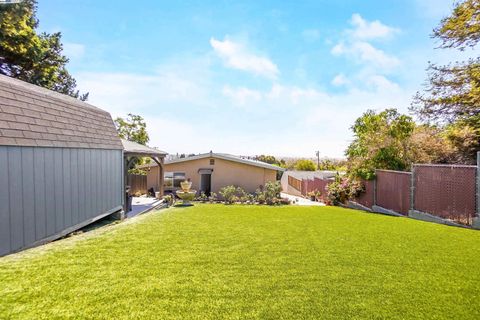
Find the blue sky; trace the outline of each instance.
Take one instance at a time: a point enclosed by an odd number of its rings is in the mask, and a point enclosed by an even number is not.
[[[455,50],[434,50],[435,42],[429,37],[432,29],[452,8],[452,0],[396,0],[370,1],[364,0],[260,1],[107,1],[39,0],[40,30],[49,32],[62,31],[66,54],[70,57],[69,69],[76,79],[81,90],[90,92],[89,102],[110,112],[115,117],[132,113],[142,115],[146,120],[151,139],[150,144],[171,153],[226,152],[241,155],[270,154],[281,156],[300,156],[313,157],[315,150],[320,150],[322,156],[341,157],[351,138],[350,126],[356,118],[369,108],[378,110],[393,106],[406,113],[412,97],[424,81],[427,61],[446,62],[463,58]]]

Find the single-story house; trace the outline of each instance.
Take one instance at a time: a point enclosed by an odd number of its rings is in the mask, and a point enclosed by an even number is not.
[[[215,153],[211,152],[188,157],[169,160],[165,160],[164,167],[164,188],[166,192],[177,190],[180,186],[180,182],[189,179],[192,183],[192,189],[209,194],[213,192],[217,193],[222,187],[230,185],[238,186],[250,193],[255,192],[259,187],[263,186],[268,182],[277,180],[277,171],[285,171],[282,168],[263,162],[223,153]],[[160,190],[158,175],[159,166],[155,163],[151,163],[140,167],[147,170],[147,187],[156,190]]]

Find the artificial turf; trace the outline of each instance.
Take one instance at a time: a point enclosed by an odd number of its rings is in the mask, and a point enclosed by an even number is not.
[[[334,207],[292,207],[198,205],[192,207],[167,209],[145,215],[120,224],[9,256],[0,259],[0,319],[304,319],[394,319],[448,319],[480,319],[480,232],[401,218],[390,217]]]

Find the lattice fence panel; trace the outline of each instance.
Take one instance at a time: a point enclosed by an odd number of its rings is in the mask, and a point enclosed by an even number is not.
[[[476,166],[470,166],[416,165],[414,168],[415,192],[414,209],[423,212],[428,213],[443,218],[452,220],[459,223],[470,225],[475,216],[476,206]]]

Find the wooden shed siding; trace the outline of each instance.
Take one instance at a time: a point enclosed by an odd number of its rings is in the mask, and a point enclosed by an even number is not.
[[[0,182],[3,187],[0,193],[0,256],[28,247],[45,239],[60,234],[67,229],[93,219],[116,208],[121,208],[123,200],[122,175],[123,150],[68,148],[36,147],[0,146]]]

